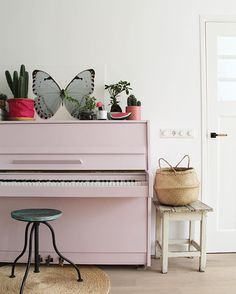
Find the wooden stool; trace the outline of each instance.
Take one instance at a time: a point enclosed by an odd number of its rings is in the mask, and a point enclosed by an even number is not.
[[[83,281],[81,277],[80,272],[77,266],[72,262],[68,259],[63,256],[58,250],[56,244],[55,238],[55,234],[52,227],[48,222],[54,220],[58,218],[62,215],[61,211],[53,209],[25,209],[21,210],[11,211],[11,217],[17,220],[27,222],[29,223],[26,225],[25,234],[25,241],[23,249],[21,253],[15,260],[12,267],[11,278],[14,278],[15,267],[17,262],[24,254],[26,250],[28,241],[28,232],[30,225],[32,225],[30,230],[29,239],[29,249],[28,260],[25,273],[22,282],[20,290],[20,294],[23,294],[24,285],[26,281],[28,274],[31,262],[32,248],[32,237],[34,232],[35,257],[34,272],[39,273],[40,258],[39,253],[39,225],[42,224],[46,225],[51,231],[52,237],[53,246],[55,250],[59,257],[71,264],[76,270],[78,275],[78,280],[79,282]]]
[[[207,212],[213,211],[213,209],[200,201],[193,202],[189,205],[174,207],[176,206],[168,206],[162,205],[156,201],[153,202],[156,208],[156,258],[158,258],[158,246],[160,251],[161,259],[161,269],[162,273],[167,273],[168,269],[168,257],[199,257],[199,271],[204,273],[206,265],[206,220]],[[169,240],[169,220],[178,221],[182,221],[186,220],[189,221],[189,238],[182,240]],[[200,245],[194,239],[194,223],[197,219],[200,221]],[[169,251],[169,244],[173,245],[174,244],[188,245],[188,251]]]

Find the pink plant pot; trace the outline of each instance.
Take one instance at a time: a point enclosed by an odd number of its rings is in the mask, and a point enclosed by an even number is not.
[[[20,119],[24,120],[25,119],[33,119],[34,117],[34,101],[33,99],[25,98],[13,98],[7,100],[9,108],[8,117],[11,119]]]
[[[141,120],[141,106],[127,106],[126,108],[126,112],[131,112],[131,114],[128,118],[128,120]]]

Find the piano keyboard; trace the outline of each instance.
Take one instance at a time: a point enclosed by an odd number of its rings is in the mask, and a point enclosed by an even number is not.
[[[50,197],[76,197],[146,197],[148,188],[147,176],[145,172],[116,172],[115,174],[111,172],[77,172],[65,173],[63,172],[59,173],[47,172],[49,173],[41,172],[30,173],[20,172],[10,172],[6,173],[0,173],[0,196],[7,197]]]
[[[26,186],[33,187],[50,187],[48,186],[55,187],[89,187],[105,187],[134,186],[141,186],[146,185],[146,182],[137,180],[83,180],[67,180],[55,179],[51,180],[21,179],[0,179],[0,187],[3,186],[19,186],[28,187]]]

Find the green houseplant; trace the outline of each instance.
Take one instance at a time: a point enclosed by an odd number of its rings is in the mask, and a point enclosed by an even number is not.
[[[7,98],[7,96],[5,94],[1,93],[0,94],[0,108],[4,110],[5,110],[5,106]]]
[[[0,120],[5,120],[6,114],[6,104],[7,96],[5,94],[1,93],[0,94]]]
[[[8,99],[9,111],[8,116],[10,119],[17,120],[26,120],[33,119],[34,115],[34,100],[28,98],[29,75],[25,68],[26,67],[22,64],[18,73],[15,69],[12,76],[8,70],[5,71],[5,74],[8,85],[12,93],[14,98],[12,98]]]
[[[130,83],[126,81],[122,81],[122,80],[118,82],[119,83],[109,85],[105,85],[105,90],[108,90],[110,96],[111,112],[122,112],[122,110],[120,106],[119,105],[120,100],[119,102],[117,99],[122,92],[124,92],[128,95],[129,95],[129,91],[133,89],[130,87]]]
[[[131,112],[131,114],[128,118],[128,120],[140,120],[141,118],[141,102],[137,100],[137,99],[132,93],[127,99],[127,103],[126,112]]]
[[[81,106],[79,114],[79,119],[82,120],[92,120],[94,117],[94,111],[96,107],[96,98],[92,96],[92,97],[88,95],[83,98],[85,100],[82,102],[83,106]]]

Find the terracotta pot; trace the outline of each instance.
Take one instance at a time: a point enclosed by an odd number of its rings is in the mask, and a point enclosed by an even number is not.
[[[131,112],[131,114],[128,118],[128,120],[141,120],[141,106],[127,106],[126,108],[126,112]]]
[[[33,99],[25,98],[13,98],[7,100],[9,108],[8,117],[11,119],[19,119],[24,120],[33,119],[34,117],[34,101]]]

